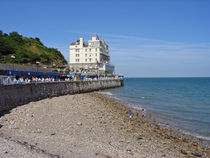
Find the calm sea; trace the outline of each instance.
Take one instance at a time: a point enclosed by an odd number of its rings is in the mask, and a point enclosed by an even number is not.
[[[119,99],[128,104],[132,105],[136,108],[144,108],[155,116],[155,119],[166,125],[169,125],[177,128],[188,134],[190,134],[210,141],[210,78],[126,78],[124,81],[124,87],[120,88],[106,90],[101,92],[115,98]]]

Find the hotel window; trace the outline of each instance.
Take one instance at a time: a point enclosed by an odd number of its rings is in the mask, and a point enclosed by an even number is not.
[[[85,62],[87,62],[87,59],[85,59]]]
[[[79,57],[79,54],[76,54],[76,57]]]
[[[89,57],[91,57],[91,54],[89,54]]]
[[[79,62],[79,59],[76,59],[76,62]]]
[[[97,48],[95,48],[96,53],[97,52]]]
[[[89,60],[91,63],[91,58]]]
[[[91,49],[88,50],[91,51]]]
[[[85,52],[87,52],[87,49],[85,49]]]
[[[97,53],[95,53],[95,56],[97,56]]]

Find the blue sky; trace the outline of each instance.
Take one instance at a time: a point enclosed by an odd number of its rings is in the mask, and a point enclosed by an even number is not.
[[[68,46],[71,42],[78,39],[82,35],[87,42],[95,32],[101,37],[103,37],[109,46],[112,64],[116,66],[116,73],[123,74],[128,77],[210,77],[210,1],[206,0],[112,0],[58,0],[60,1],[52,0],[0,0],[0,29],[7,33],[12,31],[16,31],[25,36],[30,37],[39,37],[44,44],[49,47],[57,47],[69,62]]]

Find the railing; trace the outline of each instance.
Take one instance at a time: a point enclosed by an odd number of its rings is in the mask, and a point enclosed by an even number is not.
[[[56,82],[67,82],[84,81],[97,81],[102,80],[100,81],[107,80],[123,80],[123,78],[109,77],[92,78],[78,79],[76,80],[67,78],[65,79],[46,78],[35,78],[31,79],[25,78],[26,79],[22,78],[19,78],[17,81],[15,77],[7,76],[9,77],[3,77],[5,78],[0,77],[0,84],[4,85],[15,84],[22,84],[39,83]]]

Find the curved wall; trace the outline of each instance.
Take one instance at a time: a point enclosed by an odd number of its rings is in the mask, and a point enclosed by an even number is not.
[[[8,85],[0,85],[0,113],[7,111],[17,106],[25,104],[30,102],[33,101],[41,100],[41,99],[53,97],[70,94],[82,93],[100,90],[110,88],[120,87],[123,86],[123,80],[115,79],[117,80],[111,80],[89,81],[84,81],[64,82],[60,82],[38,83],[22,84]]]

